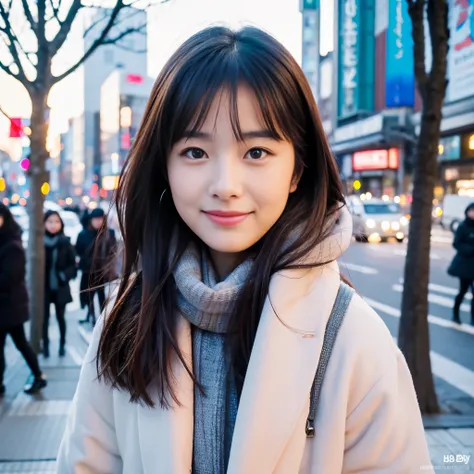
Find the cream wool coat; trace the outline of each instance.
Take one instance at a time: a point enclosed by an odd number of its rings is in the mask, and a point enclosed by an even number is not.
[[[348,473],[412,474],[432,471],[420,414],[411,377],[403,356],[380,317],[358,296],[353,297],[338,335],[324,381],[315,424],[315,438],[306,438],[305,424],[309,409],[309,394],[321,351],[325,327],[338,290],[340,278],[337,262],[316,269],[284,271],[272,277],[269,296],[277,312],[277,318],[267,298],[261,317],[239,405],[227,474],[333,474]],[[96,327],[83,367],[59,454],[57,473],[62,474],[189,474],[192,468],[193,426],[193,383],[178,361],[174,367],[181,407],[170,410],[154,409],[130,403],[126,393],[111,389],[97,379],[95,360],[102,321]],[[336,232],[315,250],[318,256],[337,258],[350,243],[351,223],[347,211],[343,211]],[[191,365],[192,347],[190,324],[180,316],[179,345]]]

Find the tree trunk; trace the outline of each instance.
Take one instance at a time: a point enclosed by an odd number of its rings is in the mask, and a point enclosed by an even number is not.
[[[415,158],[412,215],[404,276],[404,287],[401,319],[399,329],[398,344],[405,356],[413,378],[421,413],[429,414],[440,413],[431,370],[428,313],[428,289],[430,273],[431,217],[437,166],[438,148],[444,88],[436,84],[430,84],[426,91],[423,108],[420,134]]]
[[[49,111],[47,104],[48,91],[35,92],[30,95],[32,102],[31,129],[31,162],[28,174],[30,183],[30,196],[28,203],[29,221],[30,219],[28,246],[28,281],[30,300],[30,307],[31,325],[30,338],[33,349],[38,353],[40,349],[40,342],[42,338],[42,327],[44,308],[44,282],[45,264],[43,212],[44,196],[41,190],[43,183],[48,182],[48,174],[46,170],[46,161],[49,155],[46,149],[46,143],[48,127]]]

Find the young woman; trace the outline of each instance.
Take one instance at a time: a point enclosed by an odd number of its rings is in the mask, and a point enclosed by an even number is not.
[[[34,378],[25,387],[24,391],[29,394],[36,393],[45,387],[47,383],[42,373],[36,356],[26,338],[23,324],[29,319],[29,305],[28,294],[25,281],[25,272],[26,260],[21,238],[21,229],[15,221],[11,212],[6,206],[0,203],[0,396],[4,395],[6,388],[3,383],[3,377],[5,369],[5,356],[4,352],[7,334],[11,337],[17,349],[22,355],[30,369]]]
[[[459,294],[456,296],[453,311],[453,321],[459,324],[461,323],[460,314],[460,308],[466,293],[470,290],[473,297],[471,301],[471,324],[474,325],[474,202],[466,208],[465,214],[466,218],[457,228],[454,240],[453,245],[457,252],[447,272],[452,276],[459,278],[460,282],[460,287]]]
[[[79,234],[76,244],[76,251],[80,258],[79,268],[82,272],[80,287],[80,292],[81,308],[87,307],[87,317],[79,322],[83,324],[91,321],[95,326],[96,320],[94,305],[94,298],[96,293],[98,295],[99,303],[102,312],[104,307],[106,298],[105,293],[105,284],[114,279],[112,272],[116,246],[115,232],[108,228],[104,211],[98,207],[84,218],[83,225],[85,226],[84,230]]]
[[[366,472],[411,473],[431,466],[413,384],[405,360],[382,321],[361,298],[343,285],[336,260],[351,243],[352,223],[344,204],[337,168],[326,139],[311,90],[299,66],[283,46],[263,31],[248,27],[236,32],[218,26],[200,32],[184,43],[166,65],[155,83],[141,126],[120,180],[117,198],[125,249],[124,275],[114,304],[97,326],[81,375],[58,460],[58,473],[74,473],[84,466],[88,472],[162,473],[325,474]],[[325,329],[332,313],[331,322],[344,315],[329,364],[322,350]],[[318,404],[314,403],[313,384],[318,366],[326,371]],[[342,299],[350,307],[339,312]]]
[[[43,354],[45,358],[49,358],[49,329],[50,307],[53,303],[56,311],[56,316],[60,332],[59,357],[65,356],[66,333],[66,324],[65,317],[66,305],[72,301],[71,290],[70,292],[69,282],[76,277],[77,272],[76,265],[74,248],[71,243],[69,238],[64,235],[64,224],[58,212],[54,211],[47,211],[44,216],[45,234],[45,308],[43,324]]]

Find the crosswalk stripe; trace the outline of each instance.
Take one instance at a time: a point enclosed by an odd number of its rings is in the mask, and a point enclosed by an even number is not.
[[[431,367],[433,374],[447,382],[458,389],[474,398],[474,372],[469,369],[434,351],[430,351]],[[396,344],[397,342],[397,338],[393,337]]]
[[[428,300],[430,303],[437,304],[444,307],[453,309],[454,303],[454,299],[439,295],[434,294],[430,292],[428,295]],[[396,284],[392,286],[393,290],[397,292],[403,292],[403,286],[400,284]],[[466,312],[470,312],[470,305],[463,303],[460,308],[461,310]]]
[[[466,324],[457,324],[449,320],[432,315],[428,315],[428,322],[439,326],[452,329],[466,333],[474,336],[474,327]],[[384,313],[394,317],[400,318],[401,312],[399,309],[393,307],[377,301],[367,297],[363,297],[365,301],[376,310]]]
[[[394,249],[393,252],[396,255],[406,257],[407,253],[407,250],[405,249]],[[438,254],[434,253],[430,253],[430,258],[434,260],[440,260],[441,258]]]
[[[431,283],[429,285],[429,290],[432,291],[446,294],[450,295],[455,296],[458,294],[459,290],[449,287],[437,284]],[[473,297],[471,293],[467,293],[465,296],[466,299],[472,299],[472,296]],[[400,284],[403,284],[404,280],[403,278],[400,278],[399,281]]]
[[[366,274],[378,274],[378,270],[374,268],[345,262],[341,262],[341,266],[347,270],[361,273]]]

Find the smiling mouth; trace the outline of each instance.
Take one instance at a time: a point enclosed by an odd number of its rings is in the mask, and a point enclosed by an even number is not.
[[[214,223],[221,226],[234,226],[241,223],[248,217],[250,213],[241,212],[235,211],[223,211],[214,210],[210,211],[203,211],[204,214]]]

